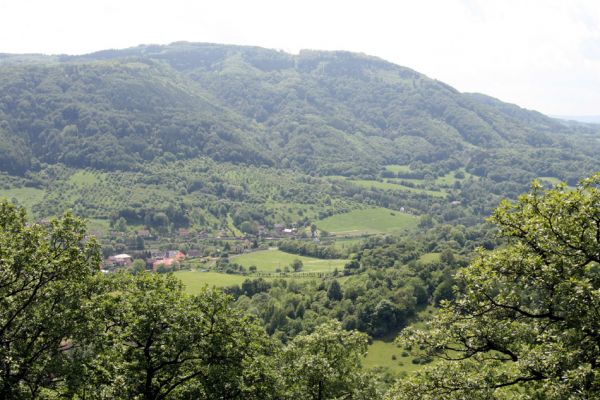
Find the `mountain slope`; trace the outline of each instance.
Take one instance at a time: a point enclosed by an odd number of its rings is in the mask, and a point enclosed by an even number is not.
[[[464,94],[412,70],[373,57],[345,52],[302,51],[296,56],[263,48],[209,44],[175,43],[168,46],[143,46],[122,50],[109,50],[82,56],[4,56],[0,58],[0,168],[11,173],[22,173],[45,162],[104,169],[137,170],[140,164],[166,157],[183,159],[206,155],[216,160],[301,169],[310,173],[375,176],[384,164],[410,164],[437,177],[462,166],[478,176],[495,175],[498,180],[513,179],[507,170],[518,169],[521,181],[544,174],[572,181],[598,167],[595,155],[600,150],[599,129],[583,125],[572,125],[478,94]]]

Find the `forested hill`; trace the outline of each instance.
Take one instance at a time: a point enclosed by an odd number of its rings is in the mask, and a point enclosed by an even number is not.
[[[298,56],[261,48],[208,44],[176,43],[166,46],[143,46],[122,50],[109,50],[81,56],[0,55],[0,170],[16,175],[54,163],[108,170],[137,170],[144,162],[210,156],[214,160],[297,169],[322,175],[375,176],[387,164],[409,164],[436,177],[463,166],[472,174],[498,180],[528,181],[537,176],[552,176],[571,182],[598,168],[600,128],[590,125],[567,123],[479,94],[465,94],[412,70],[369,56],[346,52],[301,51]]]

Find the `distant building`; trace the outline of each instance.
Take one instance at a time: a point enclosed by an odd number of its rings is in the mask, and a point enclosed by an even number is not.
[[[187,252],[187,256],[192,257],[200,257],[201,255],[201,254],[200,250],[192,249],[191,249]]]
[[[180,237],[189,237],[191,234],[189,230],[190,229],[180,228],[178,232]]]
[[[147,238],[151,237],[151,233],[149,230],[143,229],[139,229],[141,230],[137,230],[136,233],[139,237],[143,238]]]
[[[165,255],[165,258],[174,259],[178,261],[185,259],[185,254],[182,252],[178,250],[170,250],[172,251],[167,251]]]
[[[133,261],[132,257],[130,255],[126,254],[117,254],[119,255],[112,256],[108,258],[107,262],[109,265],[116,266],[126,266],[130,265]]]
[[[152,266],[153,271],[156,271],[161,265],[167,267],[173,268],[174,265],[178,264],[185,259],[186,255],[182,252],[178,250],[172,250],[162,253],[155,253],[154,260]]]

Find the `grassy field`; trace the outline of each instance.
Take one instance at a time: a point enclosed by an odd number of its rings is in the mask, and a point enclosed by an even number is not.
[[[411,188],[406,187],[390,182],[385,182],[374,180],[351,180],[347,181],[362,187],[364,187],[368,189],[373,188],[387,190],[410,190]]]
[[[194,270],[191,271],[187,270],[174,272],[174,276],[181,280],[185,286],[185,292],[192,294],[197,294],[206,285],[209,287],[217,287],[217,288],[235,285],[239,285],[247,279],[256,279],[256,276],[250,275],[241,275],[227,274],[215,272],[201,272]],[[284,277],[268,277],[263,279],[270,281],[277,279],[295,280],[299,278],[294,277],[294,273]],[[341,283],[347,280],[349,277],[340,276],[342,277],[335,278]],[[319,278],[303,278],[298,280],[305,283],[309,280],[315,280]]]
[[[178,271],[173,274],[184,283],[187,292],[193,294],[198,293],[200,289],[206,285],[210,286],[219,287],[241,284],[248,277],[240,275],[236,275],[213,272],[185,271]]]
[[[364,240],[361,238],[357,238],[353,237],[351,238],[339,238],[332,243],[332,245],[336,248],[340,250],[346,250],[362,242]]]
[[[471,173],[466,172],[464,168],[461,168],[454,171],[449,172],[445,175],[430,180],[413,178],[406,178],[386,179],[385,182],[392,183],[402,181],[410,182],[416,184],[422,184],[427,183],[432,184],[436,186],[449,186],[453,185],[457,181],[458,181],[474,177]],[[395,173],[406,173],[411,172],[410,166],[406,165],[389,165],[385,167],[389,171]],[[454,175],[458,172],[461,172],[464,176],[464,178],[459,179]]]
[[[445,197],[446,193],[440,190],[435,190],[411,187],[400,184],[400,180],[386,179],[384,181],[372,180],[345,180],[348,182],[367,189],[376,188],[374,189],[389,190],[402,191],[420,194],[423,194],[435,197]],[[423,180],[409,179],[404,180],[418,183],[426,182]]]
[[[438,262],[440,259],[440,254],[442,254],[437,252],[434,252],[430,253],[426,253],[422,255],[419,259],[420,262],[425,263],[431,263]]]
[[[410,170],[411,170],[409,165],[399,165],[395,164],[397,165],[387,165],[385,168],[389,171],[396,174],[410,172]]]
[[[412,357],[409,355],[402,356],[404,350],[396,346],[396,345],[392,340],[391,342],[379,340],[375,340],[370,346],[369,344],[368,353],[363,363],[363,368],[370,369],[380,367],[388,368],[391,373],[398,374],[405,372],[413,372],[421,368],[421,365],[412,363]]]
[[[552,185],[556,185],[562,182],[559,178],[553,177],[539,177],[538,179],[543,182],[546,182]]]
[[[364,234],[369,234],[390,233],[415,227],[418,221],[415,216],[384,208],[372,208],[352,211],[347,213],[339,214],[326,218],[317,222],[317,228],[341,236],[356,236]]]
[[[109,220],[103,219],[88,219],[87,222],[87,227],[89,232],[90,232],[101,236],[107,233],[109,229]]]
[[[69,182],[73,184],[83,186],[92,185],[99,182],[98,175],[102,174],[97,172],[96,173],[92,173],[84,170],[80,170],[75,173],[69,177]]]
[[[302,256],[288,253],[273,249],[260,251],[245,254],[238,256],[231,257],[231,261],[240,264],[247,268],[252,265],[256,266],[258,272],[274,272],[278,268],[283,270],[285,266],[289,266],[293,260],[298,259],[302,261],[303,265],[302,272],[332,272],[336,267],[340,272],[348,260],[332,259],[328,260]]]
[[[0,198],[9,200],[16,199],[20,205],[24,207],[30,214],[32,206],[36,204],[42,200],[44,196],[45,192],[43,190],[35,188],[16,188],[12,189],[8,189],[0,190]]]

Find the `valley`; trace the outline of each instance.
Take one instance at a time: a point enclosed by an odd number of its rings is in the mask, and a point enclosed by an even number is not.
[[[515,349],[469,342],[451,322],[462,321],[465,330],[495,334],[460,320],[460,312],[488,312],[476,309],[487,300],[464,282],[503,295],[508,310],[520,295],[498,277],[519,281],[495,254],[520,255],[533,264],[568,256],[535,243],[542,256],[524,252],[539,237],[520,233],[550,222],[548,237],[561,234],[552,228],[590,208],[598,186],[593,174],[600,170],[600,125],[562,121],[477,93],[464,93],[411,69],[363,54],[305,50],[296,55],[255,47],[179,42],[72,56],[1,55],[0,60],[0,198],[26,210],[30,222],[24,223],[8,203],[2,203],[9,222],[21,229],[54,229],[57,217],[70,213],[84,221],[84,228],[66,218],[62,232],[81,228],[79,244],[92,247],[78,266],[97,261],[102,274],[81,273],[90,285],[78,308],[92,312],[96,295],[103,313],[94,316],[110,331],[111,317],[128,327],[154,323],[153,312],[178,325],[181,332],[196,332],[191,320],[205,324],[212,309],[225,330],[248,340],[254,354],[232,354],[236,372],[255,360],[260,365],[244,376],[257,399],[265,395],[253,380],[293,388],[292,377],[303,372],[294,362],[311,352],[311,343],[329,337],[344,338],[352,384],[401,397],[411,391],[402,385],[423,370],[441,374],[440,354],[450,358],[458,353],[483,357],[481,363],[508,365]],[[507,335],[520,335],[527,328],[511,329],[505,319],[530,316],[544,297],[525,297],[528,308],[519,311],[493,310]],[[597,208],[564,228],[593,230]],[[77,328],[89,347],[104,351],[87,326]],[[590,265],[581,282],[597,285],[597,264]],[[504,268],[496,275],[477,263],[485,257]],[[563,216],[559,201],[564,198],[577,205]],[[283,379],[269,362],[294,371]],[[119,340],[124,349],[134,341],[125,330]],[[236,346],[219,336],[225,353]],[[433,349],[427,348],[426,334],[436,335]],[[469,264],[488,280],[478,283]],[[512,371],[492,377],[502,383]],[[67,265],[65,257],[47,265]],[[193,301],[205,308],[196,316]],[[454,335],[444,343],[444,328]],[[527,342],[525,332],[514,343]],[[599,262],[591,252],[586,262]],[[567,318],[553,315],[552,323]],[[577,239],[589,239],[585,230]],[[485,359],[488,353],[503,359]]]

